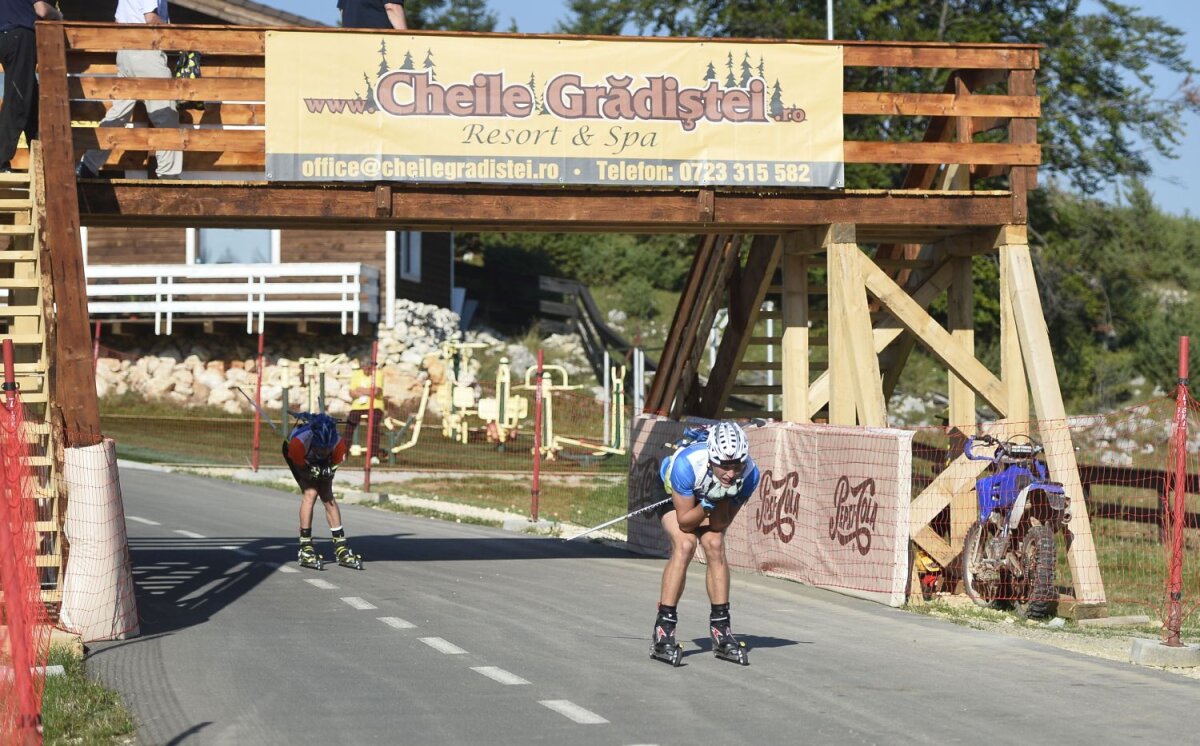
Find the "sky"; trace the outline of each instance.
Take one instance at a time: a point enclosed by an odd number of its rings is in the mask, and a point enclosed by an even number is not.
[[[1157,205],[1166,212],[1200,218],[1200,116],[1192,114],[1186,117],[1187,132],[1174,160],[1153,156],[1151,160],[1155,174],[1146,182]],[[508,29],[513,21],[519,31],[525,33],[542,33],[551,31],[555,24],[567,16],[567,3],[563,0],[488,0],[488,7],[499,16],[498,28]],[[1143,14],[1162,18],[1184,32],[1189,56],[1195,66],[1200,67],[1200,3],[1193,0],[1121,0],[1126,4],[1141,8]],[[317,20],[332,24],[337,20],[336,0],[259,0],[265,3]],[[1164,74],[1156,76],[1157,94],[1167,96],[1175,92],[1181,81],[1180,77]],[[1118,195],[1118,184],[1103,185],[1102,193],[1112,197]],[[1085,1],[1085,11],[1097,8],[1094,0]]]

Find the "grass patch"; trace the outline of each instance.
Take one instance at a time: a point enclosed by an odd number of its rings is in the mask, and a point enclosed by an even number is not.
[[[90,680],[87,676],[83,657],[64,647],[56,646],[50,650],[49,665],[63,665],[65,674],[46,678],[43,706],[44,743],[49,744],[118,744],[131,743],[135,727],[132,717],[117,693]]]
[[[539,497],[539,518],[557,522],[569,522],[582,525],[597,523],[624,514],[627,509],[626,480],[607,480],[592,478],[583,483],[563,480],[543,480]],[[529,514],[531,506],[530,482],[525,480],[501,480],[484,475],[474,475],[463,478],[434,477],[414,479],[403,484],[402,491],[410,496],[447,501],[519,514]]]

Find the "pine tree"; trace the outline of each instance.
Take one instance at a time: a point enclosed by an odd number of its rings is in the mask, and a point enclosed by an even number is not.
[[[737,87],[737,82],[733,72],[734,68],[734,62],[730,51],[726,65],[728,72],[725,84],[725,88],[733,88]]]
[[[710,60],[703,78],[703,82],[713,81],[717,80],[717,76],[714,65]]]
[[[414,62],[410,52],[406,51],[404,57],[404,59],[400,67],[401,70],[414,70]]]
[[[432,49],[427,49],[427,55],[423,63],[423,69],[429,71],[429,80],[433,81],[436,80],[436,66],[433,60]]]
[[[381,77],[389,71],[389,67],[386,56],[387,53],[386,40],[381,40],[379,51],[380,57],[381,58],[378,70],[378,75]]]
[[[772,94],[769,105],[770,107],[770,114],[773,116],[778,116],[782,114],[784,109],[782,98],[782,88],[779,80],[777,78],[772,89]]]
[[[741,67],[741,74],[740,87],[744,89],[748,87],[750,81],[754,75],[748,52],[745,52]]]

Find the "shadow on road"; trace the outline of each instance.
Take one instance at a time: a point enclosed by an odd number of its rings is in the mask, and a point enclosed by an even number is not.
[[[209,537],[197,539],[181,537],[131,538],[129,543],[142,638],[158,635],[200,624],[254,588],[280,566],[296,564],[296,538],[290,535],[269,537]],[[535,560],[610,558],[643,558],[635,553],[601,544],[524,536],[448,539],[419,538],[404,534],[350,536],[351,547],[364,557],[365,573],[394,563],[423,562]],[[328,538],[318,538],[315,545],[328,562],[332,562],[333,550]],[[305,570],[318,578],[321,573]]]
[[[751,651],[761,648],[776,648],[802,644],[813,644],[809,642],[803,642],[790,639],[748,634],[737,634],[737,638],[746,644],[747,649]],[[692,642],[698,649],[690,649],[684,652],[684,657],[700,654],[712,654],[713,647],[711,638],[705,637],[697,637]]]

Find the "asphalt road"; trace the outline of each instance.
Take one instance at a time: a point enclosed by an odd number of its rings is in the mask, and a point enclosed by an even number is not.
[[[656,744],[1065,743],[1190,742],[1196,733],[1189,714],[1200,693],[1197,681],[978,631],[779,580],[734,575],[733,628],[751,647],[749,668],[717,660],[708,649],[703,567],[694,567],[680,610],[684,665],[675,669],[646,655],[663,562],[600,546],[343,506],[343,518],[352,545],[367,560],[364,572],[333,566],[319,572],[294,567],[298,495],[188,476],[123,469],[121,477],[143,633],[139,638],[93,645],[88,664],[93,675],[122,693],[139,721],[139,744]],[[319,508],[314,530],[326,558],[332,554]]]

